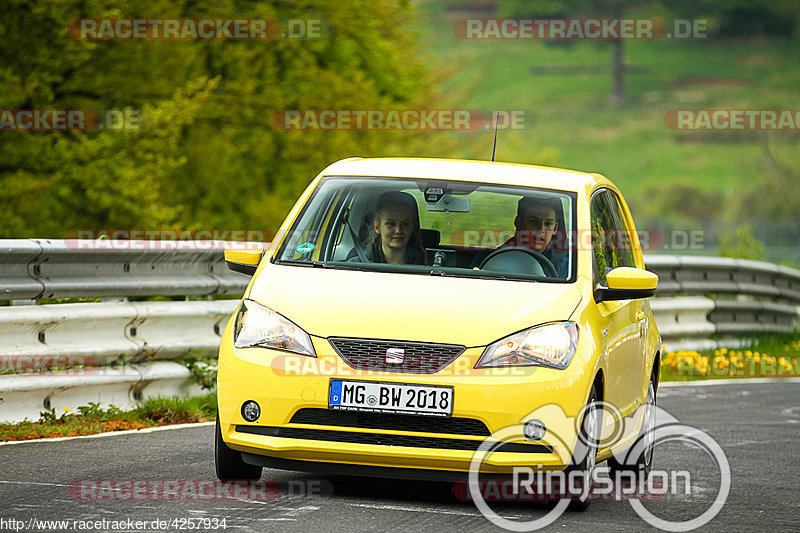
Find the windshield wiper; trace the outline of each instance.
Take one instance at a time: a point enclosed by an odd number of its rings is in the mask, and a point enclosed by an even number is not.
[[[287,260],[278,260],[275,264],[283,264],[296,266],[309,267],[321,267],[328,268],[327,263],[318,261],[309,261]]]
[[[364,271],[368,270],[362,264],[354,262],[331,264],[326,261],[309,261],[287,260],[280,260],[275,263],[281,264],[314,268],[336,269],[357,270]]]

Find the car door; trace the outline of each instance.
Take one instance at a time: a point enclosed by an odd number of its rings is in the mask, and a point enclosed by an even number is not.
[[[606,400],[619,410],[624,418],[635,410],[640,396],[640,385],[643,361],[641,346],[641,332],[637,312],[641,307],[641,300],[615,300],[596,304],[604,326],[602,330],[604,350],[607,355],[608,373],[606,377]],[[602,188],[593,194],[590,205],[592,240],[594,260],[594,286],[606,287],[606,276],[612,269],[622,266],[636,267],[630,244],[630,237],[613,191]]]
[[[644,402],[643,391],[649,376],[647,372],[645,355],[646,349],[647,318],[649,309],[649,301],[645,299],[630,300],[634,310],[634,317],[638,330],[635,364],[631,364],[630,371],[631,386],[636,385],[633,402],[638,405]],[[619,226],[621,239],[619,244],[624,266],[637,267],[633,246],[633,235],[636,229],[627,221],[631,220],[630,216],[625,216],[620,199],[614,191],[607,191],[612,211]]]

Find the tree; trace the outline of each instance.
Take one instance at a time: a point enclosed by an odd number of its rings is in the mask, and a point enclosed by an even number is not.
[[[414,35],[408,30],[413,12],[407,2],[312,0],[254,2],[235,0],[45,0],[32,4],[24,0],[7,0],[0,5],[0,109],[129,109],[138,113],[141,129],[120,131],[0,132],[0,234],[5,237],[58,237],[77,229],[150,228],[275,229],[297,196],[321,168],[336,159],[356,155],[392,155],[422,146],[419,134],[354,131],[281,131],[269,121],[273,111],[284,109],[377,109],[417,107],[431,91],[424,67],[416,55]],[[233,41],[78,41],[67,35],[66,24],[77,18],[235,18],[321,20],[327,29],[322,39]]]

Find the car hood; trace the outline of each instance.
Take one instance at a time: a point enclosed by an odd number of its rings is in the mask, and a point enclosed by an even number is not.
[[[511,333],[545,322],[568,319],[581,300],[580,291],[575,284],[526,282],[343,270],[275,265],[269,265],[260,271],[250,288],[247,297],[267,306],[291,320],[311,335],[322,337],[336,336],[460,344],[469,347],[487,345]]]

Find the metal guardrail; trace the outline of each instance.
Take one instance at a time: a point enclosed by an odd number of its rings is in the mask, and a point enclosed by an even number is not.
[[[23,239],[0,241],[0,300],[32,304],[43,299],[79,297],[118,297],[121,301],[0,306],[0,371],[26,364],[77,368],[77,372],[47,372],[19,375],[0,375],[0,421],[38,417],[38,412],[49,408],[76,407],[91,401],[128,407],[149,394],[195,392],[187,368],[166,360],[190,354],[216,355],[221,332],[235,307],[236,300],[129,302],[126,297],[151,296],[206,296],[242,294],[250,278],[226,269],[222,251],[226,243],[219,241],[75,241]],[[658,292],[651,305],[667,349],[706,349],[735,344],[738,337],[767,332],[787,333],[797,329],[800,315],[800,271],[767,263],[712,257],[646,255],[646,266],[660,276]],[[124,363],[121,367],[103,366],[112,363]]]
[[[202,389],[192,381],[189,369],[175,362],[158,362],[120,366],[71,369],[35,374],[0,375],[0,422],[19,422],[25,420],[37,420],[42,412],[52,410],[57,416],[65,413],[65,407],[74,410],[95,401],[106,408],[111,405],[125,410],[134,408],[141,399],[154,396],[184,396],[202,394]]]
[[[658,296],[681,293],[689,295],[720,294],[752,295],[800,305],[800,271],[794,269],[765,262],[717,257],[669,255],[646,255],[645,260],[648,269],[659,275]]]
[[[227,243],[223,241],[132,241],[94,240],[0,239],[0,299],[31,299],[76,297],[208,295],[241,294],[249,279],[226,269],[222,251]],[[646,267],[659,275],[658,296],[677,295],[735,294],[769,298],[781,303],[800,304],[800,271],[766,262],[714,257],[669,255],[646,255]]]
[[[45,361],[52,359],[61,361],[69,357],[83,366],[99,366],[115,363],[127,364],[153,360],[175,358],[190,353],[216,358],[221,333],[235,308],[237,300],[212,301],[152,302],[110,302],[12,306],[0,307],[0,367],[12,368],[22,357],[35,356]]]
[[[155,395],[198,394],[201,389],[193,383],[188,368],[166,360],[188,355],[216,357],[221,334],[238,301],[234,300],[168,301],[128,302],[127,297],[158,296],[213,296],[242,294],[250,278],[227,270],[222,251],[227,243],[220,241],[106,241],[22,239],[0,241],[0,298],[18,305],[0,306],[0,369],[18,373],[0,375],[0,422],[38,418],[40,412],[51,409],[60,414],[65,406],[73,409],[93,401],[105,406],[132,407],[138,400]],[[98,297],[117,301],[29,305],[45,299]]]
[[[648,269],[659,275],[659,284],[656,297],[651,304],[661,334],[668,349],[692,349],[701,350],[740,345],[742,337],[768,333],[790,334],[800,327],[800,271],[794,269],[765,262],[715,257],[665,255],[649,255],[644,258]]]
[[[222,241],[150,241],[7,239],[0,241],[0,277],[2,281],[0,299],[41,299],[77,297],[211,295],[242,294],[248,279],[226,269],[222,252],[226,243]]]

